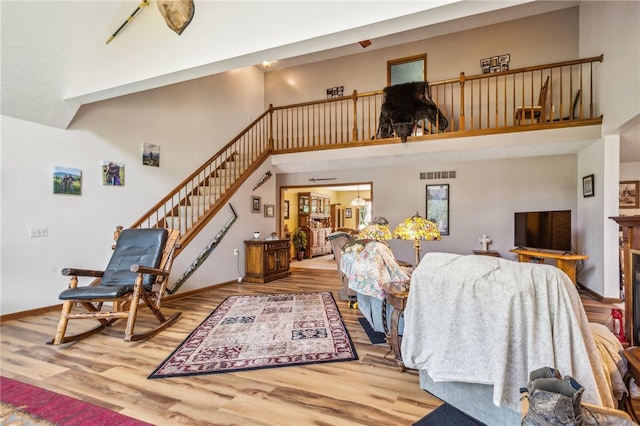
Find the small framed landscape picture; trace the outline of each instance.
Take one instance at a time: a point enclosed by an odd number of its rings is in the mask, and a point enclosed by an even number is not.
[[[352,209],[350,208],[345,208],[345,218],[351,218],[352,216]]]
[[[260,213],[261,211],[261,197],[257,196],[251,196],[251,212],[254,213]]]
[[[594,176],[595,175],[591,174],[584,177],[583,178],[583,197],[593,197],[594,195]]]
[[[272,204],[265,204],[264,207],[264,217],[274,217],[275,206]]]
[[[82,185],[82,171],[79,169],[55,166],[53,170],[53,193],[56,194],[81,195]]]
[[[619,208],[629,209],[632,208],[640,208],[640,204],[639,191],[640,181],[619,181]]]
[[[160,167],[160,146],[148,143],[143,143],[143,147],[142,164],[154,167]]]

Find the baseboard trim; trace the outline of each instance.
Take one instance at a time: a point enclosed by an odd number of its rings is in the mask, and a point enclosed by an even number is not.
[[[620,298],[607,298],[582,285],[581,283],[577,283],[578,286],[580,290],[585,292],[589,294],[589,296],[600,302],[607,303],[615,304],[618,303],[622,303],[622,299]]]

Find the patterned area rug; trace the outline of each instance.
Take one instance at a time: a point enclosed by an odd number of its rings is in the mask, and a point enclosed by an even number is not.
[[[310,293],[231,296],[224,300],[207,319],[202,322],[180,345],[148,378],[157,378],[209,374],[327,362],[358,360],[357,354],[331,292],[314,292]]]

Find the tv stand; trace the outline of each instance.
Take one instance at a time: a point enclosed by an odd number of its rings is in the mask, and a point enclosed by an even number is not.
[[[543,263],[545,259],[554,259],[556,262],[556,266],[568,275],[572,282],[577,286],[576,275],[577,262],[588,259],[588,256],[584,255],[541,250],[534,250],[519,247],[509,251],[518,254],[518,262],[528,262]]]

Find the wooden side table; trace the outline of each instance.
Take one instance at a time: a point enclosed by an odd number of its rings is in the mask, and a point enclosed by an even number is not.
[[[397,282],[383,283],[382,287],[386,294],[386,302],[382,306],[382,320],[387,342],[390,346],[394,354],[396,363],[401,372],[405,372],[405,366],[402,359],[401,348],[402,337],[398,333],[399,321],[405,308],[409,292],[409,281],[405,282]],[[392,328],[388,331],[386,308],[388,302],[394,309],[391,316],[390,326]]]

